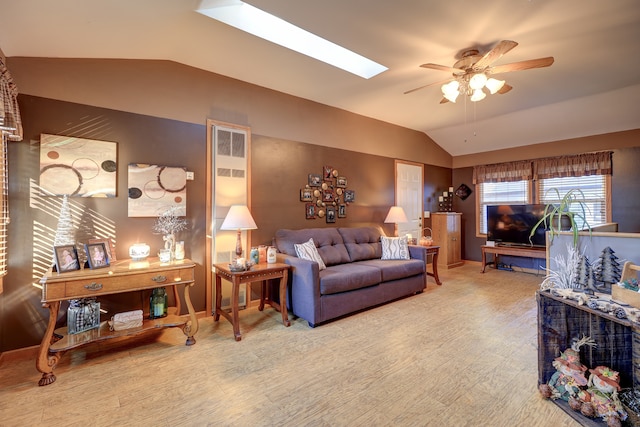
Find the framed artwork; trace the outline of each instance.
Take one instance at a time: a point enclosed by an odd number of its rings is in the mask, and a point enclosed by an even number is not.
[[[143,164],[128,164],[128,217],[156,217],[170,208],[177,207],[177,216],[186,216],[186,168]]]
[[[308,177],[308,185],[311,187],[317,187],[321,186],[322,180],[322,179],[321,175],[315,174],[309,174]]]
[[[332,174],[333,170],[334,169],[330,166],[323,166],[323,174],[324,180],[332,180],[333,176]]]
[[[347,186],[347,178],[342,176],[340,176],[336,178],[336,185],[337,187],[346,188]]]
[[[347,209],[347,205],[345,204],[339,204],[338,207],[338,218],[346,218],[347,214],[346,215]]]
[[[85,250],[87,257],[88,262],[91,269],[101,268],[109,266],[109,260],[106,248],[104,243],[89,243],[85,245]]]
[[[65,272],[79,270],[80,266],[76,249],[74,245],[66,245],[62,246],[55,246],[54,249],[56,270],[60,273]]]
[[[464,200],[469,197],[469,196],[472,192],[471,188],[470,188],[466,185],[463,183],[456,189],[455,194],[457,196],[463,200]]]
[[[316,205],[313,203],[309,203],[305,204],[305,211],[306,219],[315,219],[316,215]]]
[[[39,184],[43,195],[67,195],[71,197],[116,197],[117,153],[117,144],[113,142],[95,140],[65,136],[41,134],[40,147],[40,171]]]
[[[324,190],[323,193],[323,199],[322,197],[323,202],[333,202],[334,200],[334,194],[332,190]]]
[[[300,190],[300,200],[302,201],[309,202],[313,201],[313,190],[309,188],[305,188]]]
[[[344,202],[347,203],[354,202],[355,200],[355,191],[353,190],[345,190],[344,193]]]
[[[104,243],[106,250],[107,256],[110,263],[114,261],[116,261],[115,249],[115,245],[113,240],[109,238],[105,238],[103,239],[89,239],[89,243]]]
[[[336,213],[336,208],[333,206],[327,206],[326,209],[326,222],[329,223],[335,223],[336,221],[337,214]]]

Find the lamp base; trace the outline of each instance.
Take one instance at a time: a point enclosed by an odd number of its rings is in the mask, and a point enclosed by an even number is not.
[[[236,256],[237,258],[241,258],[243,253],[241,237],[241,231],[242,230],[238,229],[237,233],[236,252],[235,250]]]

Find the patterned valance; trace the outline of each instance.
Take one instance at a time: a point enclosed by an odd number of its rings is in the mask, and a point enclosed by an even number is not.
[[[531,180],[533,175],[532,162],[528,160],[526,161],[518,161],[505,163],[475,166],[473,172],[473,183],[478,184],[486,182],[510,182],[526,180]]]
[[[0,133],[2,133],[3,138],[7,138],[8,140],[21,141],[23,136],[22,122],[20,116],[17,98],[18,94],[18,90],[13,80],[9,71],[6,66],[6,58],[0,49]]]
[[[565,177],[576,177],[592,175],[612,175],[612,168],[611,151],[588,153],[576,155],[539,159],[534,161],[534,179],[543,179]]]

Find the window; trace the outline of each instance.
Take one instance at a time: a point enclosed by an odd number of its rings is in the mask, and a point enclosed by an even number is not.
[[[611,211],[609,194],[610,182],[609,175],[587,175],[589,176],[552,178],[542,179],[537,182],[536,191],[538,202],[544,204],[559,202],[558,195],[562,196],[572,189],[580,189],[584,195],[585,209],[585,215],[588,225],[592,227],[604,223],[611,222]],[[571,210],[582,215],[582,211],[578,205]],[[582,229],[587,228],[585,224],[578,222],[578,226]],[[558,189],[558,194],[555,190],[548,191],[551,189]],[[580,217],[575,220],[581,221]]]
[[[521,180],[510,182],[486,182],[476,185],[477,195],[477,213],[477,229],[479,235],[486,235],[487,231],[487,205],[515,204],[529,204],[531,199],[530,184],[528,180]]]

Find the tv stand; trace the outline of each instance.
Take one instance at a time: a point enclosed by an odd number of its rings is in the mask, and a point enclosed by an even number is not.
[[[503,255],[544,259],[546,258],[546,248],[541,247],[523,246],[490,246],[484,245],[481,246],[482,252],[482,273],[484,273],[487,265],[490,264],[498,265],[498,256]],[[493,254],[495,259],[491,262],[486,262],[486,254]]]

